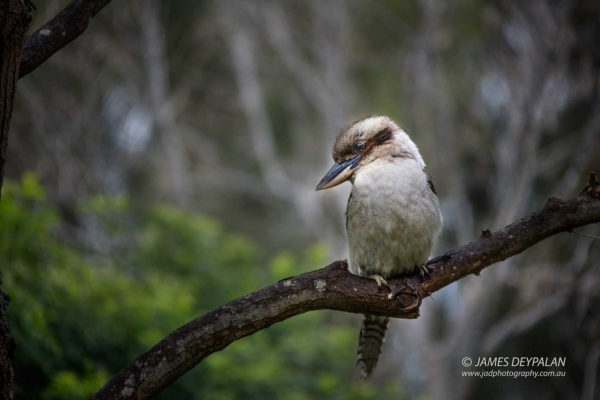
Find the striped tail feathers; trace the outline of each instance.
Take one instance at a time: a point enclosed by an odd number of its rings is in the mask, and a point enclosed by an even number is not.
[[[360,333],[357,356],[357,364],[361,370],[361,377],[368,380],[374,371],[382,351],[383,345],[390,320],[388,317],[384,317],[369,315],[364,315],[364,317]]]

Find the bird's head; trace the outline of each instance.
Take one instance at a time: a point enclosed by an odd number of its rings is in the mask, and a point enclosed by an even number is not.
[[[377,159],[399,157],[411,157],[424,167],[425,165],[416,146],[405,132],[389,118],[385,116],[371,116],[356,121],[345,128],[336,137],[333,148],[333,158],[335,163],[319,183],[316,190],[327,189],[338,185],[354,177],[361,168]]]

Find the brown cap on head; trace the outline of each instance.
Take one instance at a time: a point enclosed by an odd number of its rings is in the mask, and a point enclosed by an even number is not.
[[[392,120],[385,116],[378,116],[374,115],[360,119],[345,127],[337,136],[334,143],[332,155],[335,161],[338,162],[349,158],[362,152],[365,154],[375,146],[384,143],[384,137],[389,139],[394,132],[400,129]]]

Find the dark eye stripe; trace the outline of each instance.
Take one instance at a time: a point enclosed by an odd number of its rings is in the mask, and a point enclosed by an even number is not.
[[[377,133],[377,134],[373,137],[367,141],[365,148],[363,152],[363,158],[369,153],[376,147],[385,143],[391,139],[393,135],[393,130],[387,128]]]
[[[357,152],[360,152],[361,158],[365,158],[374,148],[387,142],[393,137],[393,131],[389,128],[385,128],[366,141],[356,143],[352,146],[337,139],[334,147],[333,155],[336,162],[349,159],[352,155],[356,155]],[[356,147],[360,145],[360,150]]]

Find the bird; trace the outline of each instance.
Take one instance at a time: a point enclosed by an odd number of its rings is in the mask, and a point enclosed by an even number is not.
[[[349,180],[353,185],[347,204],[346,221],[349,249],[349,271],[353,274],[374,280],[379,290],[384,285],[389,289],[386,278],[420,271],[423,280],[429,273],[425,265],[442,231],[443,221],[437,194],[432,178],[425,169],[425,164],[416,144],[412,141],[408,134],[387,116],[373,115],[358,120],[345,127],[336,137],[332,152],[334,164],[317,186],[317,191],[331,188]],[[382,352],[389,321],[388,317],[364,315],[359,336],[357,363],[363,379],[370,379]]]

